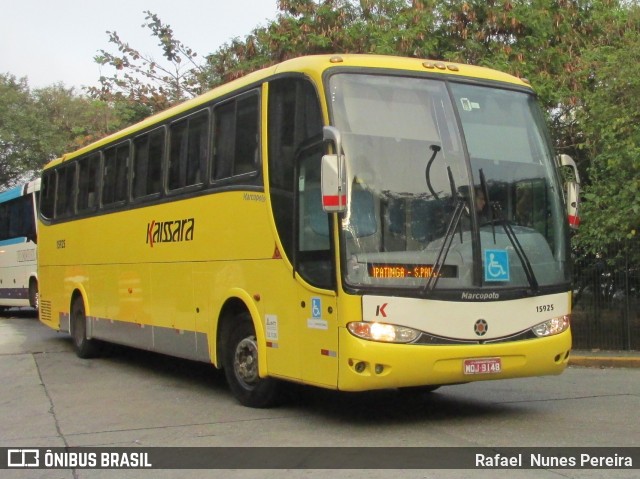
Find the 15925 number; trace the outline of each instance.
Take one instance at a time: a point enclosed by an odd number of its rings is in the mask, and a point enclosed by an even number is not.
[[[538,313],[549,312],[554,311],[554,305],[552,304],[548,304],[544,305],[536,306],[536,312]]]

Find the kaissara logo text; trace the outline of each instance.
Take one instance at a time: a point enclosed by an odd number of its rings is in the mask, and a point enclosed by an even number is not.
[[[148,223],[147,228],[147,234],[146,243],[152,247],[157,243],[167,243],[188,241],[192,241],[194,237],[195,218],[189,218],[187,219],[181,219],[173,221],[164,221],[158,222],[154,220]]]

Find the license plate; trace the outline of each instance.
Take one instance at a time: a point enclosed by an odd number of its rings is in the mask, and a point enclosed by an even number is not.
[[[501,372],[501,358],[484,358],[482,359],[470,359],[464,360],[463,366],[465,375],[488,374],[496,374]]]

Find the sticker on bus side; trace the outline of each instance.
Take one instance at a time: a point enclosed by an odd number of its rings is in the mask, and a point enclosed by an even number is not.
[[[278,341],[278,319],[277,315],[271,315],[267,314],[265,317],[265,323],[266,339],[270,341]]]

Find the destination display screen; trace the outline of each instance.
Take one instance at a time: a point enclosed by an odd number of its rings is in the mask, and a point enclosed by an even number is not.
[[[401,279],[406,278],[427,279],[434,276],[434,265],[424,264],[406,264],[384,263],[367,263],[369,277],[380,279]],[[458,274],[458,268],[454,265],[443,265],[440,271],[439,278],[456,278]]]

